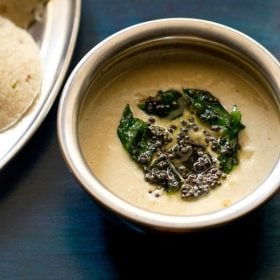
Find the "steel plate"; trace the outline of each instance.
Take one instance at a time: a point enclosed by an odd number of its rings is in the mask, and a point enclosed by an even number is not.
[[[80,21],[81,0],[50,0],[44,12],[44,17],[42,22],[33,24],[29,30],[39,46],[43,65],[43,79],[41,92],[32,108],[27,113],[16,125],[0,134],[0,169],[2,169],[16,154],[30,138],[43,121],[52,106],[61,87],[71,59],[75,45]]]

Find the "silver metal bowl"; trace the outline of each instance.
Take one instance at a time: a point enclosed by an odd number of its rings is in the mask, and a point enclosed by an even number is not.
[[[91,84],[97,82],[109,66],[120,61],[123,56],[132,55],[140,51],[144,52],[148,49],[155,46],[163,48],[171,44],[197,44],[206,48],[215,49],[218,55],[228,55],[233,56],[251,69],[253,74],[271,91],[271,97],[279,111],[280,101],[280,66],[278,62],[265,48],[249,37],[233,29],[220,24],[198,19],[175,18],[150,21],[127,28],[107,38],[92,49],[78,64],[70,76],[64,88],[60,102],[58,116],[58,135],[63,155],[69,167],[84,189],[103,207],[117,217],[140,228],[146,228],[169,232],[188,232],[224,224],[237,219],[262,205],[266,201],[276,192],[280,184],[280,160],[278,160],[270,174],[261,185],[256,188],[251,194],[229,207],[218,211],[205,214],[190,216],[176,216],[160,214],[141,209],[132,205],[116,196],[100,183],[90,170],[83,157],[79,146],[78,133],[78,122],[81,105]]]

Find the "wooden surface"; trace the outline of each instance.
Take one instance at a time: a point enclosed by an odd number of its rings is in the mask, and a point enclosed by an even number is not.
[[[141,235],[122,230],[111,224],[100,213],[95,204],[81,188],[66,168],[58,147],[56,125],[57,101],[46,120],[31,140],[6,168],[0,171],[0,279],[149,279],[153,276],[175,279],[280,279],[280,194],[276,195],[257,216],[219,231],[207,232],[199,235],[175,237]],[[133,0],[129,1],[105,0],[82,0],[83,7],[80,32],[70,71],[87,51],[107,36],[127,26],[147,20],[170,17],[192,17],[206,19],[225,24],[238,29],[251,36],[270,50],[280,60],[280,1],[270,0],[240,0],[236,1],[224,0]]]

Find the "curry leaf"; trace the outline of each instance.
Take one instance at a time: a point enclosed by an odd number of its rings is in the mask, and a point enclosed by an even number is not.
[[[216,126],[220,127],[222,132],[221,136],[219,140],[218,151],[220,163],[221,167],[224,172],[228,173],[232,170],[234,166],[238,165],[238,160],[237,153],[239,148],[239,144],[238,139],[240,130],[244,129],[245,127],[241,122],[242,115],[237,106],[233,106],[233,110],[230,114],[211,93],[207,91],[195,89],[184,89],[185,97],[186,97],[188,106],[193,110],[197,117],[205,124],[209,126]]]
[[[147,98],[141,101],[141,103],[137,105],[141,110],[151,115],[155,115],[159,117],[164,118],[166,117],[170,119],[174,119],[182,114],[185,108],[184,100],[182,97],[181,93],[175,90],[172,90],[162,91],[161,90],[157,92],[156,96],[150,96]]]
[[[152,139],[150,132],[149,126],[142,120],[134,117],[129,105],[127,105],[124,110],[119,126],[117,130],[118,136],[123,146],[132,157],[134,160],[143,165],[149,163],[153,155],[157,148],[157,144],[155,140]]]

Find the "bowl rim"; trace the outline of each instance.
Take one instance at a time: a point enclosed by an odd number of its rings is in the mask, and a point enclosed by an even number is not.
[[[123,46],[126,39],[130,41],[139,39],[139,34],[147,36],[154,34],[168,34],[177,29],[178,31],[193,32],[199,36],[203,32],[207,34],[232,43],[238,50],[250,55],[252,59],[262,66],[270,77],[272,86],[276,92],[279,109],[280,89],[280,65],[276,58],[266,49],[252,38],[237,30],[227,26],[214,22],[200,19],[190,18],[165,18],[144,22],[128,27],[117,32],[102,41],[94,47],[84,56],[71,73],[65,85],[60,99],[58,111],[57,126],[59,143],[64,159],[71,171],[84,189],[103,206],[130,221],[144,226],[167,231],[184,231],[211,227],[223,224],[236,219],[246,214],[259,207],[277,191],[280,184],[280,162],[279,155],[276,163],[272,170],[263,183],[256,188],[253,192],[230,206],[226,208],[212,212],[202,214],[186,216],[171,215],[158,213],[142,209],[122,199],[103,186],[89,169],[79,149],[77,130],[78,97],[81,91],[82,85],[87,78],[87,74],[92,68],[92,63],[98,59],[104,59],[104,52],[110,50],[119,43]]]

